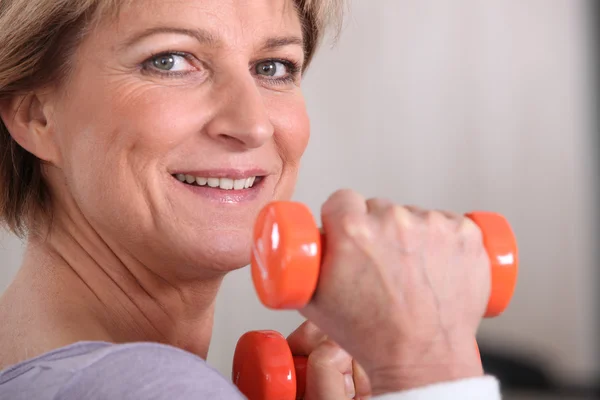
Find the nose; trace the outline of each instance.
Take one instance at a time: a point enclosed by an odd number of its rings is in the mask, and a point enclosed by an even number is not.
[[[213,138],[239,148],[255,148],[260,147],[268,141],[274,134],[274,129],[266,109],[260,90],[252,76],[229,79],[226,84],[220,86],[217,90],[216,100],[217,106],[212,119],[205,126],[206,133]]]

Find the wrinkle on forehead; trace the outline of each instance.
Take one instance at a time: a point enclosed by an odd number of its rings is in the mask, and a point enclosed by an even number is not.
[[[210,3],[218,4],[219,7],[228,8],[238,15],[239,18],[246,16],[243,11],[251,7],[257,8],[263,5],[265,9],[269,9],[273,10],[271,17],[274,19],[278,10],[280,11],[279,16],[282,21],[288,21],[292,18],[299,18],[300,15],[297,0],[112,0],[119,3],[118,10],[125,10],[128,8],[137,12],[143,11],[155,13],[169,5],[175,6],[180,5],[197,8],[204,8],[207,13],[211,13],[210,10],[214,11],[215,7],[210,5]],[[166,7],[170,9],[173,7]]]
[[[278,36],[295,33],[302,37],[302,24],[295,0],[126,0],[122,0],[122,8],[119,13],[119,17],[112,20],[117,31],[123,33],[144,25],[167,25],[205,28],[209,23],[213,31],[220,35],[229,35],[231,39],[252,38],[256,36]],[[194,14],[201,18],[194,18]]]

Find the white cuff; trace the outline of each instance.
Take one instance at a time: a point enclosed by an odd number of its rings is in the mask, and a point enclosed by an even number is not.
[[[457,381],[440,383],[421,388],[413,389],[406,391],[381,395],[372,397],[371,400],[430,400],[434,399],[438,400],[450,399],[473,400],[501,400],[500,385],[497,379],[491,376],[485,376],[483,377],[471,378]]]

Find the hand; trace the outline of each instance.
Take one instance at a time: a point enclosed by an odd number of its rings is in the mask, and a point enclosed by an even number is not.
[[[348,399],[365,400],[369,398],[371,394],[370,382],[364,370],[349,354],[331,340],[311,322],[307,321],[298,328],[287,338],[293,356],[308,356],[307,369],[306,390],[303,400],[344,400]]]
[[[489,260],[483,245],[481,232],[475,223],[461,215],[444,212],[422,210],[415,207],[402,207],[381,199],[366,200],[355,192],[343,189],[332,195],[322,207],[322,222],[326,236],[325,251],[318,286],[312,300],[301,312],[362,365],[368,375],[374,395],[409,389],[433,383],[483,375],[483,371],[475,341],[476,332],[485,311],[491,288]]]

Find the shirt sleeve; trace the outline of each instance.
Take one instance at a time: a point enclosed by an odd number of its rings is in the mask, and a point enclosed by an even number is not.
[[[449,399],[474,400],[501,400],[500,386],[498,381],[495,377],[489,376],[484,377],[472,378],[450,382],[440,383],[421,388],[395,393],[391,393],[383,395],[372,397],[371,400],[443,400]]]
[[[220,374],[199,357],[181,350],[167,346],[139,345],[120,347],[115,351],[108,352],[92,363],[76,370],[71,377],[60,389],[53,400],[118,400],[122,399],[155,400],[244,400],[244,396]]]

